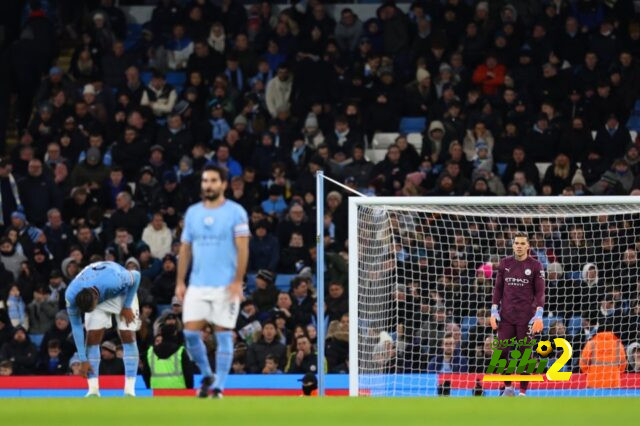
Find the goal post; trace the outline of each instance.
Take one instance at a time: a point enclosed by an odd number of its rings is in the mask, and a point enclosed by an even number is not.
[[[566,339],[573,347],[573,356],[560,371],[573,373],[571,380],[530,382],[528,392],[533,395],[594,396],[640,396],[640,369],[633,354],[640,349],[638,284],[640,280],[640,197],[624,196],[613,197],[349,197],[349,395],[412,396],[436,395],[440,392],[468,396],[481,385],[485,395],[498,394],[502,382],[482,382],[494,349],[490,347],[497,337],[486,324],[491,304],[491,293],[499,260],[512,254],[510,240],[514,232],[525,231],[530,238],[530,255],[542,263],[547,275],[547,282],[543,332],[533,337],[539,340]],[[596,336],[611,347],[611,357],[589,342]],[[554,344],[554,351],[547,357],[549,366],[562,355],[562,350]],[[533,347],[532,356],[542,361]]]

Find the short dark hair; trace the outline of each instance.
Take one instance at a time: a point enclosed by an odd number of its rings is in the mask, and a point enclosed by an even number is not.
[[[95,297],[93,290],[89,288],[83,288],[77,295],[75,301],[78,308],[82,313],[86,313],[91,311],[94,307],[94,303]]]
[[[47,347],[49,349],[61,349],[61,344],[59,340],[57,339],[53,339],[48,342]]]
[[[218,172],[220,179],[224,182],[228,180],[228,178],[227,169],[224,168],[213,164],[209,164],[204,167],[204,168],[202,172],[203,174],[208,171]]]
[[[513,237],[514,241],[517,238],[526,238],[528,242],[529,241],[529,237],[527,233],[522,231],[519,231],[515,233]]]
[[[280,363],[279,362],[279,357],[276,357],[278,356],[272,354],[269,354],[265,357],[265,361],[270,360],[276,364]]]

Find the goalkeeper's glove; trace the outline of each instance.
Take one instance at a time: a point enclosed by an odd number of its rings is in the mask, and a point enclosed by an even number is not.
[[[498,326],[498,323],[501,319],[498,310],[498,306],[497,304],[493,304],[491,308],[491,312],[490,323],[493,330],[497,330]]]
[[[543,314],[543,309],[542,307],[538,307],[535,314],[531,319],[529,322],[529,330],[531,334],[533,334],[540,333],[543,329],[543,322],[542,318]]]

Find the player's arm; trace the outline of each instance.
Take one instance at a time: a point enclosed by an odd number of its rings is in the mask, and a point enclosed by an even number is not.
[[[178,259],[175,294],[179,301],[183,301],[186,290],[186,275],[192,259],[192,249],[193,235],[191,231],[191,221],[190,216],[191,209],[188,209],[183,223],[185,224],[181,237],[181,245],[179,250]]]
[[[249,255],[249,238],[251,235],[248,221],[248,217],[244,209],[240,208],[236,214],[233,226],[234,243],[236,248],[236,269],[233,281],[229,287],[230,292],[233,297],[241,298],[243,291],[243,283],[247,268]]]
[[[539,263],[534,275],[534,302],[536,309],[534,316],[530,320],[529,324],[531,327],[531,332],[535,334],[541,332],[543,329],[543,322],[542,318],[544,310],[545,296],[545,287],[544,270],[541,264]]]
[[[176,285],[175,294],[178,299],[182,301],[184,297],[186,290],[186,277],[187,271],[191,262],[192,255],[192,251],[191,244],[183,241],[180,246],[178,258],[178,262],[176,280]]]
[[[490,323],[493,330],[496,330],[498,327],[498,323],[501,319],[499,313],[499,306],[501,302],[503,294],[504,284],[504,268],[502,260],[499,264],[495,283],[492,294],[492,301]]]
[[[72,329],[72,333],[78,356],[81,362],[87,362],[87,356],[85,346],[85,340],[83,324],[80,312],[75,305],[75,300],[71,300],[67,298],[66,301],[67,312],[69,317],[69,321]]]
[[[124,302],[124,307],[130,309],[133,303],[133,301],[137,293],[140,284],[141,278],[141,274],[137,271],[131,271],[131,280],[128,284]]]

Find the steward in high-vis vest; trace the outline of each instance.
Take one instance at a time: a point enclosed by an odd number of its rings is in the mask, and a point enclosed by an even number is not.
[[[621,384],[621,375],[626,369],[627,361],[623,344],[617,335],[611,331],[612,328],[610,324],[605,323],[604,330],[598,333],[585,344],[579,363],[581,372],[587,374],[587,387],[592,388],[619,388]]]
[[[185,389],[193,387],[193,365],[189,359],[184,347],[179,341],[175,325],[166,325],[160,330],[161,334],[155,337],[154,345],[149,348],[144,359],[144,363],[143,376],[148,387],[152,389]]]

